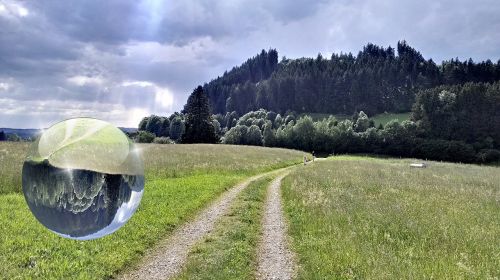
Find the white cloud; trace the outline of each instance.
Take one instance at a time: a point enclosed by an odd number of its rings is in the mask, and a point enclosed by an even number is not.
[[[156,84],[146,81],[126,81],[122,83],[122,86],[128,87],[130,86],[147,87],[154,87],[155,85]]]
[[[126,57],[133,60],[139,60],[145,63],[158,63],[189,62],[202,61],[210,56],[204,56],[208,53],[212,53],[220,51],[219,46],[210,36],[204,36],[199,38],[194,39],[187,43],[182,45],[168,44],[163,44],[159,42],[149,41],[145,42],[135,41],[130,43],[125,46]]]
[[[80,102],[76,104],[62,100],[53,100],[49,102],[41,103],[37,101],[22,101],[0,97],[0,103],[4,107],[0,112],[0,128],[6,125],[2,122],[7,120],[11,127],[24,128],[45,128],[64,119],[79,117],[91,117],[107,121],[117,126],[128,127],[136,127],[143,117],[151,114],[148,108],[135,108],[131,109],[123,104],[116,104],[89,102]],[[26,122],[25,119],[30,119],[30,122]]]
[[[29,15],[29,11],[25,8],[19,5],[18,4],[17,9],[18,15],[22,17],[25,17]]]
[[[8,91],[10,89],[10,85],[9,84],[4,82],[0,82],[0,91]]]
[[[79,86],[90,85],[101,85],[105,82],[103,78],[99,77],[90,77],[78,75],[79,76],[74,76],[67,79],[68,82],[75,85]]]
[[[0,3],[0,16],[4,16],[12,18],[13,17],[25,17],[29,15],[30,13],[28,9],[18,3],[14,2],[5,1],[4,3]]]
[[[124,87],[138,87],[147,89],[151,89],[154,95],[155,107],[160,107],[157,109],[163,109],[172,110],[172,106],[174,101],[174,96],[172,92],[168,88],[164,87],[160,87],[153,83],[148,81],[126,81],[121,84]]]
[[[155,99],[156,103],[160,105],[161,107],[171,109],[171,108],[173,104],[173,94],[166,88],[156,87],[155,94]]]

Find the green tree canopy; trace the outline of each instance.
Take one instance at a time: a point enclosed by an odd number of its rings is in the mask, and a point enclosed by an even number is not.
[[[181,139],[183,132],[184,134],[185,127],[184,122],[180,116],[176,116],[171,120],[170,124],[169,133],[171,139],[175,141],[177,141],[180,139]]]

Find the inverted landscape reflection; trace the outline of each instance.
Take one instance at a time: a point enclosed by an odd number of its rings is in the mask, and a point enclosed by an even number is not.
[[[28,206],[35,218],[51,231],[63,237],[80,240],[86,240],[99,238],[114,232],[124,225],[131,217],[138,207],[142,197],[144,188],[144,179],[142,161],[130,140],[118,129],[104,122],[93,119],[81,118],[68,120],[49,128],[34,145],[23,166],[22,179],[23,192]]]

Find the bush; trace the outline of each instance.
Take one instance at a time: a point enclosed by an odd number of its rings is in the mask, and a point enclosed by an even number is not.
[[[275,145],[276,141],[276,137],[275,133],[272,128],[272,122],[268,120],[265,126],[264,125],[263,136],[263,145],[269,147],[271,147]]]
[[[417,157],[429,159],[438,160],[469,163],[474,161],[475,157],[475,152],[472,146],[460,141],[452,141],[433,139],[419,139],[418,143],[415,150],[415,156]]]
[[[156,144],[175,144],[175,142],[168,137],[156,137],[153,142]]]
[[[311,117],[310,116],[306,116],[299,119],[293,128],[295,133],[295,137],[294,141],[295,147],[301,150],[311,151],[315,149],[313,146],[316,134],[315,127]]]
[[[262,139],[262,135],[260,129],[257,125],[252,125],[248,130],[246,137],[246,144],[251,145],[261,146],[263,142]]]
[[[495,149],[483,149],[485,150],[481,150],[476,156],[476,161],[480,163],[484,163],[499,162],[500,160],[500,151]]]
[[[246,135],[248,130],[247,126],[241,125],[237,125],[229,130],[225,135],[224,138],[223,143],[228,144],[233,144],[237,145],[240,144],[245,144],[246,142]]]
[[[138,132],[136,136],[135,141],[138,143],[152,143],[155,138],[155,136],[153,133],[146,131],[141,131],[143,130],[139,131]]]
[[[7,134],[7,141],[15,142],[19,142],[22,141],[22,137],[21,139],[17,134],[13,133],[14,134]]]

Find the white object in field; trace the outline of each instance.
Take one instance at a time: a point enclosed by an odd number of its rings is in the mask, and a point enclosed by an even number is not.
[[[425,163],[414,163],[410,164],[410,167],[415,168],[426,168],[427,166],[427,164]]]

